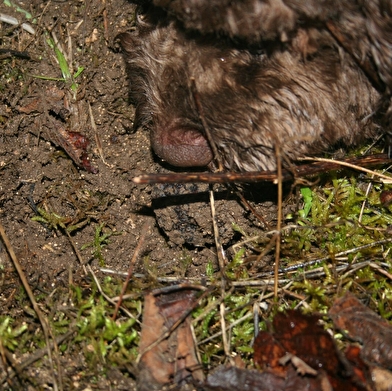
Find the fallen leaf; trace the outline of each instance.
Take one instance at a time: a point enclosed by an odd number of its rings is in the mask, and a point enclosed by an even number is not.
[[[290,310],[285,313],[278,313],[273,320],[273,333],[261,331],[254,342],[254,359],[256,364],[263,369],[269,368],[278,376],[285,378],[285,391],[305,389],[309,391],[323,390],[352,391],[366,390],[366,384],[355,373],[350,364],[338,350],[335,343],[330,334],[325,331],[319,322],[319,317],[315,315],[303,315],[300,311]]]
[[[361,342],[362,346],[361,356],[363,360],[380,366],[392,370],[392,327],[389,323],[359,301],[355,296],[350,293],[346,293],[343,297],[335,301],[329,312],[329,314],[336,327],[347,332],[350,337]]]
[[[198,300],[198,289],[185,289],[175,286],[168,289],[156,290],[145,296],[141,337],[139,347],[141,356],[139,365],[138,390],[149,390],[160,389],[166,384],[180,384],[181,382],[193,380],[200,382],[205,379],[196,355],[194,342],[191,331],[191,321],[189,317],[190,310],[194,307]]]

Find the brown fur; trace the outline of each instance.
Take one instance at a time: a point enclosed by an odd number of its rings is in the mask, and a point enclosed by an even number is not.
[[[171,164],[179,166],[201,166],[209,164],[213,156],[196,108],[191,88],[191,79],[195,80],[196,90],[214,143],[226,169],[249,171],[276,169],[275,154],[278,148],[286,162],[297,159],[305,154],[316,154],[338,143],[352,144],[375,134],[379,129],[374,115],[384,90],[388,91],[392,79],[390,74],[392,57],[387,55],[392,43],[389,39],[391,3],[382,9],[383,0],[362,1],[366,6],[358,5],[359,1],[253,0],[234,1],[222,0],[155,0],[156,4],[167,7],[169,14],[148,4],[136,31],[121,35],[131,86],[131,97],[137,108],[135,126],[150,129],[152,146],[157,155]]]

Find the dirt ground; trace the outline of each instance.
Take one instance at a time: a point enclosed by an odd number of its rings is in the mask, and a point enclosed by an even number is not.
[[[142,174],[175,172],[151,153],[149,135],[141,129],[133,131],[134,109],[128,99],[129,88],[124,64],[116,35],[133,28],[134,6],[126,0],[16,0],[10,5],[4,0],[0,5],[0,222],[21,265],[32,290],[46,316],[57,324],[60,336],[66,335],[68,324],[84,310],[71,307],[94,293],[92,274],[85,271],[88,264],[102,285],[111,279],[120,281],[111,296],[118,295],[130,264],[134,262],[131,284],[135,293],[135,310],[140,318],[143,292],[156,287],[160,281],[178,281],[184,277],[195,277],[200,280],[210,272],[219,271],[207,184],[163,184],[137,185],[131,179]],[[262,261],[252,266],[252,273],[256,275],[273,270],[274,247],[268,247],[276,225],[276,187],[265,183],[238,187],[214,184],[215,205],[219,238],[230,259],[238,249],[232,247],[242,240],[257,237],[257,244],[266,244]],[[73,344],[58,356],[64,390],[135,390],[137,374],[133,363],[119,358],[115,364],[95,358],[95,346]],[[26,325],[31,335],[39,335],[40,327],[9,256],[9,247],[0,239],[0,320],[11,318],[19,325]],[[7,385],[6,390],[41,390],[56,389],[51,380],[51,371],[47,359],[27,365],[17,379],[5,381],[3,372],[12,365],[27,361],[43,347],[38,341],[23,342],[30,348],[6,357],[0,338],[0,387]],[[300,197],[287,183],[282,216],[295,215]],[[318,256],[332,254],[334,249],[314,243],[310,239],[307,250]],[[374,230],[372,238],[363,235],[367,242],[379,240],[377,232],[388,232],[389,222]],[[386,213],[377,195],[368,213]],[[281,255],[292,259],[301,257],[303,253],[294,254],[291,243],[286,249],[282,246]],[[389,249],[371,253],[373,258],[388,259]],[[246,255],[260,254],[249,244]],[[374,279],[364,274],[361,278],[371,284]],[[237,193],[242,193],[249,204],[242,203]],[[69,77],[64,65],[61,69],[62,56],[69,69]],[[134,253],[140,250],[136,260],[132,261]],[[391,306],[386,304],[386,314]],[[328,242],[327,234],[322,240]]]
[[[111,1],[73,1],[46,3],[32,2],[28,10],[38,18],[35,30],[46,29],[55,35],[72,62],[72,74],[82,65],[85,69],[77,79],[78,91],[75,102],[65,82],[46,80],[62,76],[53,52],[46,42],[44,35],[36,36],[3,23],[2,48],[28,52],[30,59],[11,58],[2,60],[1,143],[1,211],[3,223],[17,253],[21,256],[33,257],[24,266],[30,271],[61,279],[70,265],[77,267],[77,261],[69,244],[44,225],[31,220],[37,207],[67,218],[64,225],[77,224],[87,219],[93,223],[76,232],[73,238],[77,246],[91,242],[95,226],[100,223],[121,235],[111,237],[104,253],[105,265],[116,270],[126,270],[133,250],[139,239],[142,226],[149,220],[150,230],[144,255],[149,255],[149,261],[171,274],[184,254],[183,247],[195,266],[201,266],[206,262],[215,258],[213,251],[205,251],[214,244],[208,199],[208,185],[136,185],[130,179],[143,173],[168,172],[152,154],[147,132],[132,132],[133,107],[127,101],[128,86],[122,57],[115,39],[117,34],[132,27],[133,6],[125,1]],[[217,188],[217,212],[221,238],[226,248],[236,240],[231,223],[250,225],[255,230],[264,223],[248,220],[250,213],[238,205],[238,199],[233,192],[222,186]],[[61,129],[80,133],[89,139],[88,159],[95,173],[89,172],[74,163],[59,145],[57,132]],[[263,188],[264,198],[255,189],[252,198],[274,200],[274,194]],[[11,8],[2,6],[2,12],[19,17]],[[90,106],[96,130],[91,127]],[[189,270],[185,273],[199,273],[199,270]],[[61,110],[68,112],[62,119]],[[271,203],[265,207],[275,210]],[[155,225],[155,215],[160,226]]]
[[[100,272],[101,265],[114,272],[126,273],[146,222],[148,227],[144,244],[134,272],[144,274],[149,270],[160,276],[203,276],[209,261],[217,270],[217,263],[207,185],[136,185],[130,180],[139,174],[169,171],[152,154],[147,132],[132,130],[133,107],[129,104],[127,78],[116,35],[132,28],[133,6],[125,0],[73,0],[44,2],[32,0],[15,2],[34,17],[28,20],[18,8],[0,4],[0,13],[29,24],[35,31],[27,31],[21,26],[4,22],[0,24],[0,220],[33,290],[52,296],[58,288],[67,287],[70,281],[82,285],[85,278],[81,262],[90,262],[99,279],[108,274]],[[216,208],[220,237],[225,248],[230,248],[241,236],[233,227],[234,223],[250,236],[269,226],[275,227],[275,189],[270,187],[248,189],[247,198],[251,201],[266,201],[257,211],[268,221],[261,221],[240,204],[234,190],[218,185],[216,195]],[[4,245],[0,242],[0,264],[2,275],[0,294],[1,313],[15,318],[23,315],[23,310],[17,306],[14,297],[20,286]],[[62,74],[52,43],[57,40],[77,85],[72,88],[72,81],[59,80]],[[97,236],[106,234],[111,237],[102,243],[102,251],[93,255],[92,246],[82,249],[83,245],[91,244]],[[83,369],[83,359],[67,356],[63,360],[74,363],[69,368],[71,374]],[[128,378],[113,371],[117,389],[129,389]],[[80,255],[79,260],[63,228],[76,226],[70,236]],[[64,389],[87,389],[85,377],[81,385],[71,381]],[[95,389],[106,389],[113,379],[100,379]],[[31,372],[41,387],[45,387],[45,375]],[[90,142],[86,150],[86,137]],[[83,71],[76,75],[81,66]]]

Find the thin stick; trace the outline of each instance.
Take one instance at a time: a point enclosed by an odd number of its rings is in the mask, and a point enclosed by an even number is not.
[[[233,182],[238,183],[247,183],[268,181],[276,183],[278,179],[277,171],[257,171],[253,172],[228,172],[212,173],[208,172],[192,173],[147,174],[132,178],[133,182],[139,184],[164,183],[229,183]],[[282,169],[282,181],[292,180],[296,177],[313,176],[325,172],[333,170],[339,170],[343,166],[368,173],[385,180],[391,181],[392,177],[365,168],[359,165],[370,166],[374,166],[392,163],[392,159],[389,158],[387,154],[377,154],[356,158],[349,158],[342,161],[327,159],[319,159],[307,157],[299,160],[311,160],[316,161],[313,163],[294,166],[290,170]]]
[[[98,289],[100,293],[107,301],[115,306],[116,306],[116,302],[105,294],[97,278],[90,265],[88,263],[87,267],[96,284]],[[125,313],[129,318],[135,319],[135,318],[126,308],[122,307],[120,307]],[[137,319],[135,320],[139,323],[140,323]]]
[[[382,174],[365,168],[352,163],[349,161],[338,161],[331,159],[323,158],[319,158],[305,157],[303,158],[298,160],[308,161],[312,161],[328,163],[335,164],[346,167],[356,170],[364,172],[369,174],[374,175],[379,178],[387,180],[387,181],[391,181],[392,177],[387,175]]]
[[[225,295],[226,278],[225,271],[225,261],[226,257],[220,240],[219,233],[216,216],[215,209],[214,197],[212,187],[210,190],[210,199],[211,211],[213,226],[215,242],[216,244],[218,261],[221,275],[221,297],[223,298]],[[220,310],[220,322],[222,333],[222,339],[225,356],[231,361],[229,341],[226,332],[226,326],[225,315],[226,313],[224,300],[222,300],[219,306]]]
[[[217,223],[214,196],[213,190],[211,189],[209,193],[210,193],[210,203],[212,220],[213,226],[215,243],[217,250],[217,252],[218,262],[222,278],[225,276],[225,264],[226,256],[222,245],[220,239],[219,235],[219,231]]]
[[[232,287],[239,286],[237,287],[250,286],[273,286],[273,279],[261,279],[259,280],[249,280],[231,281],[230,284]],[[156,280],[162,283],[180,283],[187,282],[192,284],[197,283],[201,283],[201,278],[172,277],[157,277]],[[127,273],[113,270],[105,268],[100,268],[101,272],[116,275],[127,276]],[[217,287],[217,283],[215,281],[203,280],[203,284],[207,286],[212,286]],[[144,274],[134,274],[134,278],[145,278],[148,277]],[[291,280],[285,279],[280,279],[279,284],[288,283]],[[116,302],[119,297],[115,297],[111,299]],[[125,295],[124,298],[127,298],[131,296]],[[213,307],[214,306],[218,303],[214,303]]]
[[[113,314],[111,319],[115,320],[120,306],[121,306],[122,300],[133,272],[134,267],[139,255],[141,249],[144,243],[145,238],[150,224],[148,220],[143,226],[141,231],[141,235],[139,239],[139,241],[134,251],[133,257],[132,257],[128,271],[128,274],[123,286]]]
[[[227,326],[225,330],[228,331],[237,325],[249,318],[253,317],[253,313],[252,312],[248,312],[248,313],[239,319],[238,319],[232,323],[228,326]],[[221,334],[223,338],[223,335],[226,334],[221,332],[223,331],[220,331],[216,333],[197,343],[199,345],[201,345],[207,342],[220,336]]]
[[[392,274],[387,272],[387,271],[383,269],[377,264],[373,262],[372,261],[369,265],[369,266],[377,271],[382,274],[389,278],[391,281],[392,279]]]
[[[392,238],[388,238],[390,239],[385,239],[377,241],[364,245],[360,246],[347,250],[338,253],[333,255],[335,259],[344,256],[366,249],[379,245],[381,245],[392,242]],[[279,270],[279,273],[285,273],[296,270],[300,268],[304,268],[313,265],[327,260],[331,258],[331,254],[327,256],[310,261],[287,267]],[[260,276],[266,276],[271,273],[264,273]]]
[[[94,133],[94,136],[97,148],[98,151],[101,159],[104,164],[110,167],[110,163],[109,165],[105,160],[102,146],[97,128],[92,111],[91,107],[90,102],[88,102],[88,106],[90,119],[92,129]]]
[[[79,262],[81,265],[86,276],[90,273],[90,274],[93,278],[100,293],[107,301],[115,306],[116,306],[116,302],[109,297],[104,293],[96,276],[90,265],[87,262],[87,270],[86,267],[86,263],[83,259],[79,251],[73,241],[72,238],[67,230],[65,230],[65,231],[72,246]],[[125,308],[121,307],[122,309],[130,318],[134,318],[132,314],[127,310]]]
[[[85,266],[85,262],[84,262],[82,257],[78,249],[72,239],[69,232],[65,229],[66,234],[73,249],[78,260],[81,265],[86,276],[88,275],[88,273]]]
[[[373,186],[373,183],[371,182],[369,182],[365,193],[365,199],[363,200],[360,212],[358,219],[358,221],[361,225],[362,222],[363,214],[368,201],[368,197]]]
[[[34,353],[29,355],[26,359],[18,364],[14,360],[14,358],[12,354],[6,351],[7,360],[11,362],[14,372],[7,374],[0,378],[0,385],[9,378],[11,379],[22,372],[22,370],[28,367],[41,358],[47,354],[47,347],[36,350]],[[55,338],[55,342],[57,345],[61,344],[73,335],[77,330],[77,326],[74,324],[69,326],[70,330],[66,333]],[[53,348],[54,345],[53,342],[50,342],[50,348]]]
[[[249,318],[253,316],[253,312],[249,312],[242,317],[243,318],[238,319],[234,322],[228,326],[226,328],[227,331],[234,327],[236,325]],[[216,333],[197,343],[200,345],[205,343],[221,335],[223,331],[220,331]],[[291,285],[292,285],[293,281],[289,281],[286,286],[280,289],[283,291],[287,290]],[[264,299],[268,298],[273,295],[272,293],[268,294],[263,297]]]
[[[277,299],[278,291],[278,285],[279,265],[280,257],[281,239],[282,217],[283,188],[282,183],[283,185],[282,174],[282,169],[281,158],[279,145],[277,144],[275,148],[276,154],[276,159],[278,179],[277,211],[277,232],[275,235],[276,239],[275,256],[274,284],[274,295]]]
[[[56,391],[60,388],[62,391],[62,387],[61,374],[59,377],[59,385],[57,384],[50,345],[49,338],[50,333],[48,324],[41,311],[39,308],[32,291],[30,287],[21,265],[18,260],[15,254],[11,244],[0,221],[0,234],[10,256],[21,281],[40,322],[45,338],[46,345],[51,369],[54,387]],[[57,352],[57,344],[53,338],[53,346]],[[59,375],[61,372],[61,367],[58,362],[58,367]]]

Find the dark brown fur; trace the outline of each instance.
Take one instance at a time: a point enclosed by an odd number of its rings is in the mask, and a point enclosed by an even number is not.
[[[195,81],[196,90],[214,143],[226,169],[247,171],[276,169],[276,148],[281,152],[284,162],[294,160],[306,154],[316,154],[338,143],[352,144],[375,134],[378,130],[375,114],[385,91],[391,86],[392,41],[390,16],[392,7],[390,2],[379,0],[362,1],[250,0],[237,1],[217,0],[155,0],[156,4],[167,8],[169,13],[144,2],[145,16],[139,22],[137,30],[121,35],[131,86],[131,96],[137,108],[135,126],[150,129],[152,147],[158,156],[175,166],[203,166],[210,162],[213,156],[196,108],[191,86],[191,78]]]

